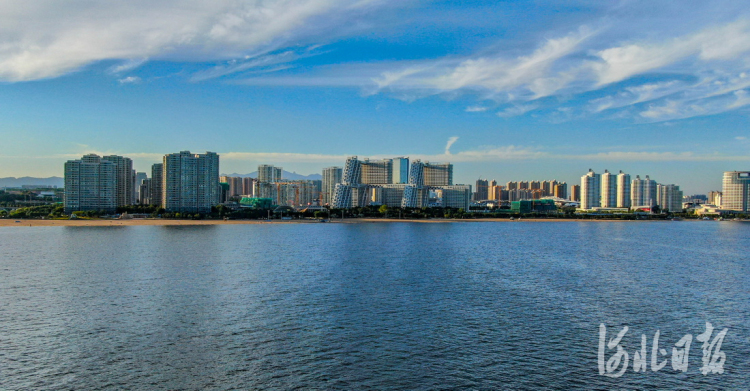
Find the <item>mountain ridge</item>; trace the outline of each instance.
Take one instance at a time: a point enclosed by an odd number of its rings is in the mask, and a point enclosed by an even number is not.
[[[55,186],[59,188],[64,187],[64,178],[55,176],[43,178],[33,177],[25,176],[27,177],[8,177],[0,178],[0,187],[8,187],[12,188],[26,186],[30,185],[35,186],[46,187]]]

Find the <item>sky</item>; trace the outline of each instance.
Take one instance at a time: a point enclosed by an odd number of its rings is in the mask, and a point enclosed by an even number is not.
[[[473,184],[477,178],[505,181],[555,179],[574,184],[590,169],[648,176],[660,183],[680,185],[687,195],[721,189],[722,171],[750,170],[750,9],[744,1],[579,1],[277,0],[109,0],[0,0],[0,176],[63,176],[63,163],[88,153],[124,155],[133,159],[136,170],[145,172],[165,154],[184,150],[219,153],[222,173],[251,173],[260,164],[273,164],[301,174],[319,173],[323,167],[343,164],[347,156],[378,158],[400,156],[454,164],[454,182]]]

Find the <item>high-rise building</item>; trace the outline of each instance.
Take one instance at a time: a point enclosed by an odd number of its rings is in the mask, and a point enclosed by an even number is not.
[[[357,156],[352,156],[347,159],[342,174],[342,179],[341,183],[335,185],[334,190],[332,206],[335,208],[350,208],[358,205],[357,201],[358,197],[354,197],[354,188],[360,185],[361,171],[360,167],[361,163]]]
[[[580,202],[581,196],[581,186],[579,185],[572,185],[570,189],[570,197],[569,199],[574,202]]]
[[[409,157],[398,157],[392,159],[392,184],[404,184],[408,183]]]
[[[163,207],[163,185],[164,181],[163,172],[163,163],[152,164],[152,175],[150,184],[149,195],[149,204],[154,205],[159,205]]]
[[[143,179],[138,187],[138,203],[142,205],[150,205],[150,197],[151,179],[147,179]]]
[[[254,197],[254,184],[256,181],[254,178],[250,177],[243,177],[242,180],[242,195],[245,195],[250,197]]]
[[[490,200],[498,201],[502,200],[507,199],[507,191],[504,194],[502,185],[496,184],[498,183],[494,180],[489,183],[488,189],[488,195],[487,199]],[[503,195],[505,194],[506,196],[504,199]],[[479,199],[475,201],[480,201]]]
[[[403,197],[407,184],[392,184],[386,185],[373,186],[370,190],[372,204],[377,205],[385,205],[391,207],[401,207],[403,201]]]
[[[272,189],[269,195],[273,195],[276,197],[265,197],[274,199],[276,205],[291,206],[302,206],[313,205],[319,201],[321,185],[321,181],[317,180],[296,180],[292,181],[278,182],[271,184],[265,184]]]
[[[471,191],[471,185],[452,185],[450,186],[441,186],[435,189],[436,194],[440,205],[445,208],[462,208],[467,212],[469,209],[470,201],[472,196]]]
[[[750,211],[750,171],[730,171],[724,172],[721,196],[721,205],[722,209],[744,212]]]
[[[348,208],[381,203],[388,205],[392,205],[397,194],[402,194],[400,206],[414,208],[428,205],[429,192],[436,192],[441,188],[448,186],[453,186],[453,166],[449,163],[441,163],[437,164],[424,162],[417,160],[410,164],[408,170],[394,169],[394,162],[401,166],[405,158],[400,158],[379,160],[359,159],[355,156],[348,158],[342,172],[341,183],[335,185],[333,193],[332,204],[334,208]],[[401,174],[408,173],[407,183],[392,183],[397,180],[402,181]],[[454,193],[450,193],[452,202],[456,202]],[[394,179],[394,174],[398,170],[399,178]],[[447,189],[451,191],[460,191],[457,189]]]
[[[617,208],[629,208],[631,205],[631,179],[629,174],[623,173],[621,170],[617,176],[617,191],[616,204]]]
[[[509,190],[514,190],[519,188],[518,182],[507,182],[506,185],[506,189]]]
[[[606,169],[605,172],[600,175],[600,181],[601,193],[600,206],[604,208],[613,208],[617,206],[617,185],[616,176],[611,173]]]
[[[229,188],[227,192],[227,198],[236,197],[247,193],[243,193],[243,177],[220,176],[220,182],[228,184]]]
[[[642,180],[638,174],[635,179],[631,181],[631,207],[651,207],[657,204],[657,190],[655,181],[650,179],[648,175]]]
[[[429,198],[429,189],[424,187],[424,164],[420,160],[416,160],[410,164],[408,183],[404,190],[401,207],[406,208],[415,208],[420,207],[426,204],[426,200]]]
[[[277,187],[273,183],[256,181],[254,184],[254,188],[252,193],[254,198],[265,198],[274,200],[275,203],[278,196],[277,191]]]
[[[221,189],[219,183],[219,155],[210,151],[203,154],[193,154],[188,151],[180,151],[182,152],[165,155],[163,159],[163,179],[164,177],[162,200],[163,207],[169,212],[192,213],[207,213],[211,211],[211,207],[220,203]]]
[[[542,181],[541,185],[542,193],[543,191],[543,196],[554,196],[555,190],[555,186],[559,183],[555,180],[551,180],[553,181]]]
[[[391,159],[374,160],[364,159],[360,165],[360,183],[370,185],[393,184],[393,160]]]
[[[135,194],[135,198],[134,200],[140,203],[140,187],[142,184],[144,180],[148,179],[147,173],[143,172],[137,172],[134,177],[135,182],[134,189]]]
[[[342,179],[343,171],[341,167],[328,167],[323,169],[322,174],[322,181],[323,203],[326,204],[331,204],[333,200],[333,196],[335,189],[336,185],[342,183]]]
[[[453,186],[453,165],[449,163],[436,163],[424,162],[423,167],[424,186]]]
[[[657,187],[657,195],[658,205],[663,212],[669,211],[673,213],[682,211],[682,203],[683,193],[677,185],[671,184],[666,185],[658,184]]]
[[[264,165],[258,165],[257,178],[258,182],[274,183],[282,181],[282,175],[283,169],[280,167],[276,167],[272,165]]]
[[[134,172],[132,166],[132,161],[130,158],[114,155],[110,155],[101,157],[102,160],[113,162],[116,166],[117,206],[122,206],[134,204],[135,191],[134,193]]]
[[[65,186],[64,210],[67,214],[76,211],[99,210],[107,212],[114,212],[117,206],[118,198],[117,178],[118,172],[117,164],[93,154],[84,155],[81,159],[67,161],[64,166]]]
[[[476,190],[474,194],[473,200],[476,201],[490,200],[489,189],[489,181],[484,179],[478,179],[476,182]]]
[[[560,182],[554,184],[552,193],[551,195],[557,198],[563,199],[567,199],[568,195],[568,187],[566,182]]]
[[[581,209],[590,209],[596,207],[600,207],[601,205],[600,174],[593,173],[595,172],[590,169],[588,173],[581,177],[581,184],[580,205]]]

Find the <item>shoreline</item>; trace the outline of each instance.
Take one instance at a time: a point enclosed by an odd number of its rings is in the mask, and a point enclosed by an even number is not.
[[[0,227],[16,227],[65,226],[94,226],[98,227],[107,226],[195,226],[218,225],[274,224],[321,224],[316,220],[194,220],[160,219],[129,219],[123,220],[109,219],[74,220],[30,219],[0,219]],[[342,224],[404,223],[451,223],[504,222],[510,223],[517,222],[629,222],[654,221],[670,221],[668,220],[638,220],[604,219],[534,218],[524,218],[515,220],[495,218],[471,219],[402,219],[380,218],[350,218],[342,220],[333,219],[327,223]]]

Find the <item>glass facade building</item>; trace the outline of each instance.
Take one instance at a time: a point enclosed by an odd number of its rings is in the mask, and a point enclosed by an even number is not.
[[[723,181],[722,193],[721,197],[722,201],[722,209],[744,212],[750,211],[750,171],[733,171],[729,172],[724,172]]]

